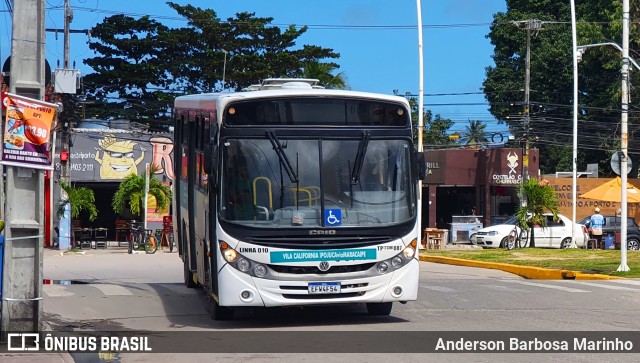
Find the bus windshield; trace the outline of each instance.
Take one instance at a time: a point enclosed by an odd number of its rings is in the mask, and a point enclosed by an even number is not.
[[[221,218],[232,223],[267,228],[294,228],[386,226],[407,221],[416,216],[416,197],[412,189],[410,170],[410,142],[406,140],[368,140],[365,148],[362,139],[344,140],[315,139],[295,140],[275,136],[264,139],[226,139],[223,144],[222,157],[221,200],[219,210]]]

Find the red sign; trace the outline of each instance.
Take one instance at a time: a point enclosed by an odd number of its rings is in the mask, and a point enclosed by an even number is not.
[[[8,93],[3,93],[3,105],[6,101],[7,109],[2,151],[1,164],[39,169],[52,170],[52,166],[48,149],[52,125],[58,105]]]

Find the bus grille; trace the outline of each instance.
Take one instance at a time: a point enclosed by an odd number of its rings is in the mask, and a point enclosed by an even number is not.
[[[316,266],[294,266],[272,265],[268,265],[269,268],[279,273],[298,274],[321,274],[344,273],[348,273],[365,271],[373,267],[375,263],[368,263],[364,264],[351,265],[339,266],[334,266],[330,267],[328,271],[322,271]]]

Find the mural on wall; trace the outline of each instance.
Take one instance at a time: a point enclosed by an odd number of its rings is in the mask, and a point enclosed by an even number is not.
[[[95,159],[100,165],[100,179],[116,179],[120,180],[125,178],[128,174],[138,174],[137,164],[138,166],[144,158],[146,149],[139,146],[140,156],[134,160],[134,147],[138,144],[130,140],[124,140],[120,141],[113,135],[107,135],[102,139],[97,141],[100,148],[96,148]],[[99,157],[102,150],[102,158]]]
[[[173,161],[173,139],[167,134],[112,133],[86,132],[88,133],[75,133],[72,138],[72,148],[69,156],[71,180],[75,182],[117,182],[122,180],[128,175],[132,173],[140,174],[143,170],[146,163],[158,166],[156,177],[166,182],[174,180]],[[56,153],[55,169],[59,171],[61,167],[59,153]]]
[[[127,132],[121,133],[93,132],[76,132],[72,137],[72,145],[69,156],[70,178],[72,182],[119,182],[132,173],[139,175],[144,172],[146,163],[159,167],[154,177],[160,180],[166,184],[170,184],[174,179],[173,162],[172,156],[174,145],[170,134],[150,134]],[[150,195],[148,199],[147,222],[162,222],[162,217],[168,214],[168,210],[155,212],[156,203],[155,199]],[[58,151],[55,156],[55,169],[58,174],[62,166]],[[58,144],[56,149],[60,150]]]

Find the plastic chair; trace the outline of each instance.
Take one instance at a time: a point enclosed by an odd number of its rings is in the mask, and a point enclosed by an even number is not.
[[[108,245],[107,240],[108,230],[109,229],[100,227],[101,228],[96,228],[94,231],[94,237],[96,246],[94,247],[98,248],[100,247],[106,249],[107,249]]]
[[[89,228],[81,228],[79,232],[79,236],[78,241],[79,239],[80,248],[91,248],[92,246],[93,233],[93,229]]]

